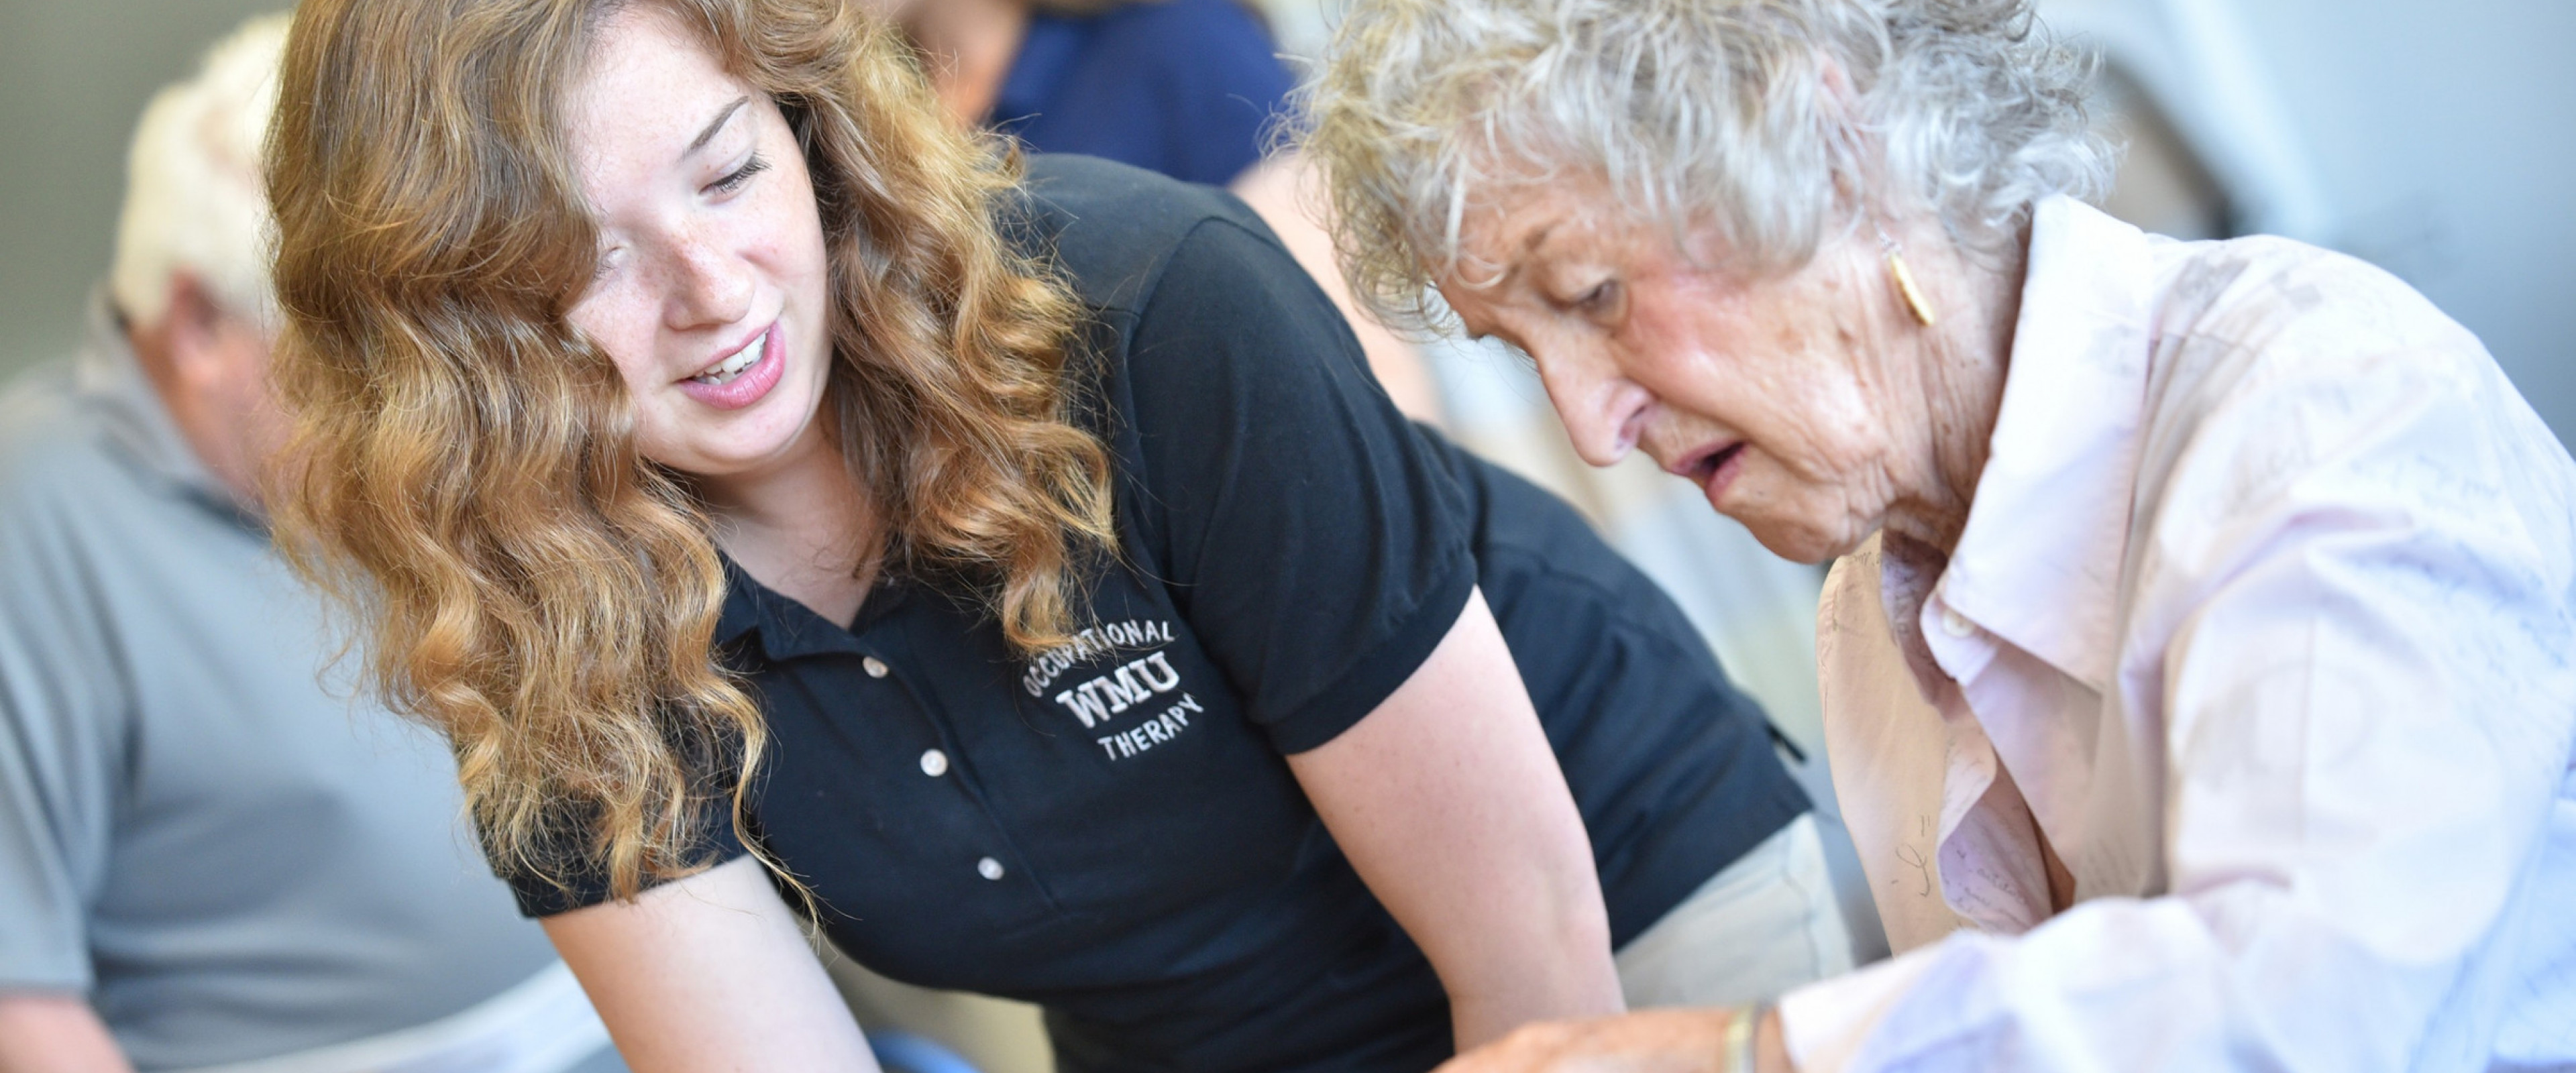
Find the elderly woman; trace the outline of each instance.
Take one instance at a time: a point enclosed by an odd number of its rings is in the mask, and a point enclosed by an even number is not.
[[[1838,561],[1820,613],[1820,669],[1836,783],[1899,957],[1789,994],[1776,1009],[1645,1015],[1525,1031],[1458,1064],[1461,1069],[2529,1069],[2576,1064],[2576,786],[2569,755],[2576,710],[2576,467],[2474,338],[2396,280],[2354,260],[2270,237],[2188,244],[2144,234],[2088,207],[2110,155],[2085,128],[2085,62],[2040,36],[2021,0],[1365,0],[1351,12],[1310,100],[1355,288],[1385,313],[1423,319],[1437,295],[1469,334],[1502,338],[1532,356],[1579,450],[1602,465],[1640,447],[1784,557]]]

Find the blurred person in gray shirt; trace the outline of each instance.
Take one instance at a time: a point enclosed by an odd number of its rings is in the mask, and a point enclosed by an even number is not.
[[[269,16],[216,45],[199,76],[164,90],[146,110],[135,137],[114,268],[80,353],[0,389],[0,1073],[142,1069],[275,1073],[586,1073],[623,1069],[581,990],[463,837],[452,760],[430,733],[325,687],[319,673],[330,658],[319,607],[274,556],[260,518],[255,469],[283,432],[263,385],[276,314],[262,264],[266,212],[255,167],[287,21]]]

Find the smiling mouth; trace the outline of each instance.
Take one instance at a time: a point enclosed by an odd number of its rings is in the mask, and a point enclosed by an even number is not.
[[[764,331],[741,349],[702,372],[687,379],[692,382],[714,386],[720,386],[731,382],[758,363],[770,332]]]

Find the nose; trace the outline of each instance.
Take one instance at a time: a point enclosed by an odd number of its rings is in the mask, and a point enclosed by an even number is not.
[[[755,287],[751,266],[742,258],[734,255],[728,246],[705,234],[678,235],[668,251],[669,288],[665,296],[665,315],[672,328],[685,329],[733,324],[749,315]]]
[[[1579,456],[1591,466],[1606,467],[1617,463],[1638,443],[1654,401],[1652,394],[1620,373],[1614,364],[1601,355],[1578,353],[1534,354],[1543,384]]]

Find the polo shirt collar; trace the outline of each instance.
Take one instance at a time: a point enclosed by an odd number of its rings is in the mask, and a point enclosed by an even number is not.
[[[904,598],[905,586],[883,577],[869,593],[856,622],[848,630],[823,618],[802,604],[767,588],[719,551],[724,571],[726,590],[713,638],[718,647],[734,645],[747,634],[758,633],[762,656],[774,663],[825,653],[862,653],[857,635],[893,610]]]
[[[173,493],[259,532],[265,525],[221,486],[186,442],[135,355],[123,322],[103,285],[93,289],[85,308],[85,341],[74,364],[74,389],[83,404],[97,414],[116,448],[144,474]]]
[[[2137,447],[2150,355],[2148,320],[2154,273],[2153,244],[2145,233],[2069,197],[2051,197],[2035,206],[2027,273],[1997,425],[1965,527],[1940,583],[1939,594],[1948,608],[2099,692],[2107,687],[2116,656],[2118,583],[2131,521]]]
[[[715,645],[727,647],[761,626],[762,621],[761,594],[765,591],[728,557],[718,552],[723,569],[725,592],[713,638]]]

